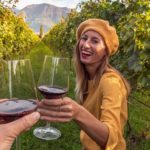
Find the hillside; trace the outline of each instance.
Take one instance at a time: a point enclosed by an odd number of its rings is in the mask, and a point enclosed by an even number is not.
[[[55,23],[59,22],[62,17],[66,17],[67,15],[70,11],[70,9],[66,7],[56,7],[56,6],[44,3],[42,4],[37,4],[29,5],[26,7],[20,10],[18,13],[24,12],[26,16],[25,20],[33,30],[37,33],[39,32],[40,26],[41,25],[43,25],[44,31],[45,32],[47,32]]]

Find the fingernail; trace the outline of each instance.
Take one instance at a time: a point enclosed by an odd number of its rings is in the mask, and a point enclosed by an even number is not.
[[[36,121],[40,119],[40,115],[39,112],[35,112],[32,114],[32,118]]]

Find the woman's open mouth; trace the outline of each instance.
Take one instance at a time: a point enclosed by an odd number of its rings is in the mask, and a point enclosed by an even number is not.
[[[81,53],[82,58],[86,59],[87,58],[91,56],[92,54],[93,56],[93,52],[92,52],[88,50],[82,50]]]

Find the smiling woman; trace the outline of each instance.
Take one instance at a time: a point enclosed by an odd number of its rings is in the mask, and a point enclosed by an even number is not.
[[[80,53],[80,59],[83,64],[86,64],[86,67],[90,67],[91,65],[89,64],[92,64],[92,69],[94,69],[94,64],[96,65],[95,68],[97,68],[97,65],[100,65],[100,63],[103,57],[105,57],[106,53],[106,48],[105,43],[101,35],[100,36],[97,32],[93,31],[88,31],[82,35],[79,45]]]
[[[80,136],[80,140],[83,146],[84,150],[126,150],[126,144],[125,140],[123,136],[124,127],[126,123],[127,119],[127,98],[130,90],[129,86],[127,82],[120,73],[111,66],[108,61],[110,56],[115,53],[118,49],[119,43],[115,28],[110,26],[109,22],[101,19],[88,19],[80,24],[77,30],[77,42],[76,47],[74,51],[74,61],[76,72],[76,96],[78,101],[80,101],[80,105],[69,97],[64,97],[62,102],[62,99],[51,99],[51,101],[47,100],[47,99],[40,102],[39,107],[39,111],[41,114],[41,119],[46,120],[52,122],[67,122],[73,120],[76,122],[81,129]],[[60,107],[61,109],[56,109],[56,107]]]

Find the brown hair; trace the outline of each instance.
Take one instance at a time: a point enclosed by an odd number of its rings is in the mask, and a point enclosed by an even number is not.
[[[87,94],[87,88],[88,84],[89,76],[85,68],[84,64],[82,64],[80,60],[79,47],[80,39],[79,39],[74,50],[74,54],[73,55],[75,67],[76,73],[76,88],[75,90],[77,99],[82,103],[84,99],[84,95]],[[106,50],[106,56],[105,54],[103,58],[102,57],[101,63],[97,69],[96,74],[95,72],[95,76],[93,80],[94,86],[98,86],[100,80],[102,76],[106,71],[107,67],[110,68],[116,72],[121,78],[122,79],[127,90],[128,95],[130,92],[130,87],[128,83],[121,73],[117,70],[112,67],[109,63],[109,53],[107,47]]]

